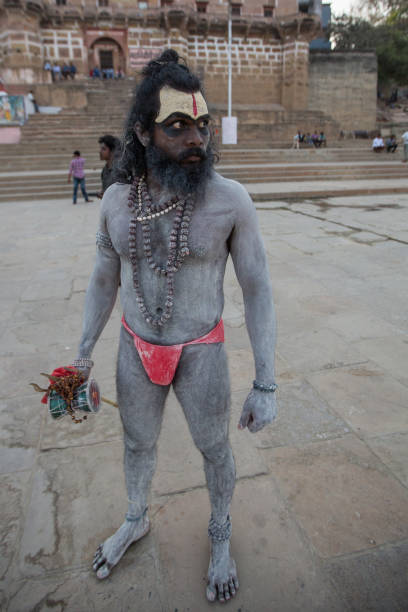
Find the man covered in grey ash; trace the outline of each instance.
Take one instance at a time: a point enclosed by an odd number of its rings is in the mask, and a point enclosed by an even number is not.
[[[231,524],[230,506],[235,484],[235,465],[229,441],[230,389],[222,316],[224,303],[223,284],[227,258],[231,255],[244,300],[246,323],[254,355],[256,376],[243,407],[238,427],[255,433],[276,418],[276,407],[274,366],[275,318],[266,256],[258,225],[255,208],[245,189],[234,181],[222,177],[213,169],[214,157],[209,126],[210,117],[200,82],[173,50],[167,50],[144,68],[142,81],[135,94],[128,120],[118,171],[117,182],[108,188],[102,200],[95,266],[86,295],[83,329],[76,366],[89,377],[93,348],[111,314],[119,286],[123,313],[117,368],[117,393],[124,433],[124,467],[127,487],[128,511],[120,528],[97,549],[93,566],[98,578],[106,578],[131,544],[149,532],[148,495],[156,464],[156,446],[161,426],[165,401],[171,385],[183,409],[194,443],[202,454],[211,507],[208,531],[211,547],[206,594],[209,601],[227,601],[235,595],[238,585],[237,568],[230,551]]]

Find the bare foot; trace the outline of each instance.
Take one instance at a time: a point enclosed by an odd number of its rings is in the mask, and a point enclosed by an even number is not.
[[[229,540],[222,542],[212,542],[212,547],[209,567],[208,572],[208,580],[206,594],[208,600],[212,602],[217,599],[221,602],[225,602],[234,597],[239,586],[235,561],[231,558],[229,548]]]
[[[95,554],[93,562],[93,569],[100,580],[108,577],[112,569],[120,560],[130,545],[140,539],[147,534],[150,529],[149,519],[146,512],[138,521],[130,521],[126,520],[117,531],[102,544],[98,548]]]

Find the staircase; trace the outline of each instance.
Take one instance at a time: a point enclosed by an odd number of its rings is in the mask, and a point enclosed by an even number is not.
[[[78,149],[86,159],[86,177],[88,194],[100,190],[100,171],[103,165],[99,158],[98,138],[105,133],[121,136],[135,84],[131,79],[118,81],[90,81],[87,85],[88,107],[82,110],[64,110],[57,115],[34,115],[22,129],[22,142],[17,145],[0,145],[0,201],[14,201],[62,198],[71,198],[72,186],[67,184],[68,167],[74,150]],[[289,184],[311,182],[323,185],[330,181],[342,182],[344,186],[351,181],[361,184],[358,192],[367,192],[366,185],[376,181],[388,181],[389,190],[404,189],[398,182],[407,178],[408,170],[407,165],[401,163],[401,153],[374,155],[371,150],[371,141],[353,140],[332,141],[329,136],[327,148],[317,149],[306,146],[299,150],[290,149],[293,142],[278,138],[287,130],[288,122],[296,126],[296,117],[302,130],[307,131],[304,126],[310,124],[310,131],[325,129],[325,118],[306,111],[302,114],[287,114],[281,118],[281,124],[251,126],[253,131],[239,129],[240,141],[238,146],[220,147],[220,160],[216,169],[227,178],[232,178],[246,184],[255,199],[266,199],[268,194],[273,200],[275,191],[280,197],[290,189]],[[257,192],[254,187],[259,184],[280,185],[279,189]],[[273,139],[268,138],[273,133]]]

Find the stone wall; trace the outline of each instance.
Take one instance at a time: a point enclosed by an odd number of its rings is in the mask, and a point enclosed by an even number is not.
[[[52,62],[55,61],[59,63],[64,62],[74,61],[80,72],[86,65],[87,53],[84,45],[83,34],[80,28],[76,24],[70,28],[65,27],[59,28],[41,28],[41,35],[44,53],[44,57],[48,59]]]
[[[6,11],[0,11],[0,54],[1,76],[5,82],[27,82],[31,83],[41,79],[43,56],[42,44],[39,32],[39,18],[37,13],[27,12],[22,20],[22,14],[20,10],[11,7]]]
[[[287,108],[305,108],[307,100],[308,43],[302,41],[282,43],[279,39],[234,36],[232,40],[232,68],[233,74],[232,97],[235,104],[282,104]],[[178,30],[171,30],[167,33],[163,30],[129,27],[128,35],[129,70],[139,70],[145,62],[167,46],[175,49],[187,60],[190,67],[197,72],[203,81],[208,98],[217,103],[227,103],[228,60],[226,36],[210,36],[184,34]]]
[[[339,124],[341,129],[345,131],[354,130],[375,130],[376,122],[377,63],[375,52],[341,52],[321,53],[311,52],[309,63],[309,99],[308,106],[310,110],[319,110],[332,116]]]
[[[282,93],[282,63],[283,49],[280,41],[272,39],[266,41],[261,38],[234,36],[232,40],[232,98],[235,104],[280,104]],[[206,37],[196,35],[188,37],[188,58],[192,67],[203,79],[208,98],[219,103],[227,103],[228,56],[227,51],[227,40],[223,37],[210,36]]]

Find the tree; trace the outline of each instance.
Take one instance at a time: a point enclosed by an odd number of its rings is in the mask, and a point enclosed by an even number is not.
[[[404,85],[408,84],[408,0],[364,0],[377,9],[381,8],[386,10],[381,19],[367,19],[345,15],[335,18],[332,22],[330,28],[330,36],[336,50],[348,51],[352,50],[359,51],[376,50],[378,62],[378,80],[380,86],[389,84]]]

